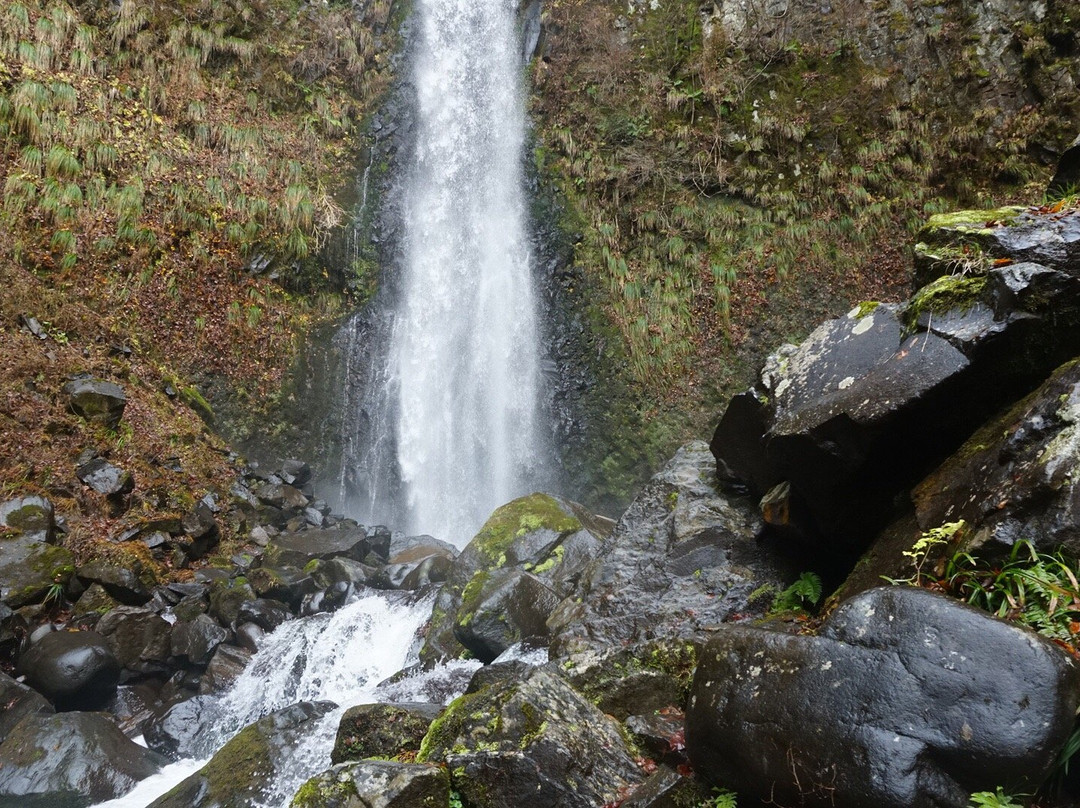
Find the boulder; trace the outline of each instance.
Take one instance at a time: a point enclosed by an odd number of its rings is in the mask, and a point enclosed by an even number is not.
[[[233,645],[222,644],[218,646],[200,682],[200,694],[210,694],[222,692],[234,682],[243,672],[251,658],[251,653],[244,649]]]
[[[200,502],[182,518],[181,525],[182,531],[178,531],[169,537],[169,545],[180,551],[189,559],[199,559],[206,555],[220,541],[220,528],[212,510],[205,502]]]
[[[100,458],[96,458],[79,466],[76,470],[76,475],[79,480],[96,492],[111,497],[122,497],[134,491],[135,483],[134,478],[130,472],[121,469]]]
[[[579,578],[547,622],[553,636],[551,650],[554,659],[589,650],[619,648],[661,638],[693,638],[702,636],[709,626],[724,621],[762,614],[772,601],[766,594],[782,590],[796,573],[778,564],[759,537],[764,527],[753,503],[741,497],[724,495],[716,486],[715,462],[705,443],[698,441],[681,448],[665,468],[653,477],[625,512],[595,559],[584,565]]]
[[[128,673],[138,675],[150,675],[163,673],[169,670],[167,662],[171,652],[171,640],[172,626],[163,618],[150,609],[120,605],[103,616],[96,625],[97,632],[103,636],[116,659]]]
[[[216,752],[207,764],[167,793],[153,802],[148,808],[207,808],[211,806],[246,805],[270,801],[269,791],[279,770],[292,763],[298,746],[303,744],[312,731],[313,723],[336,706],[329,702],[302,702],[271,714],[247,726]],[[289,795],[280,795],[276,801],[280,802]]]
[[[431,765],[402,763],[393,761],[362,761],[338,765],[310,780],[301,787],[290,804],[290,808],[404,808],[446,808],[450,798],[450,780],[445,768]]]
[[[126,404],[126,396],[121,386],[103,380],[88,378],[71,380],[63,386],[63,391],[68,397],[69,408],[77,415],[81,417],[110,429],[115,429],[121,420]]]
[[[698,775],[744,794],[785,804],[855,807],[966,806],[971,792],[992,791],[999,785],[1030,792],[1046,776],[1071,731],[1080,695],[1080,667],[1072,658],[1036,634],[939,595],[907,586],[872,589],[842,604],[822,626],[817,636],[786,635],[744,626],[723,626],[702,652],[686,717],[686,747]]]
[[[256,600],[256,596],[254,591],[244,578],[237,578],[212,583],[210,587],[210,600],[208,614],[223,625],[231,625],[236,621],[244,604]]]
[[[23,718],[0,745],[0,808],[81,808],[125,794],[139,781],[156,772],[166,762],[159,755],[130,741],[109,718],[99,713],[63,713],[54,715],[30,715]]]
[[[432,583],[440,583],[447,580],[453,562],[459,553],[454,546],[429,536],[423,535],[396,540],[391,544],[386,564],[372,577],[370,585],[377,588],[415,590]]]
[[[329,560],[339,556],[362,562],[369,552],[366,530],[362,527],[339,527],[334,529],[294,532],[286,532],[279,534],[267,548],[266,555],[269,564],[291,566],[303,569],[311,562],[318,559]]]
[[[978,430],[958,451],[916,486],[912,493],[918,532],[962,519],[967,522],[970,541],[963,549],[970,550],[985,546],[987,551],[1003,554],[1019,539],[1030,540],[1039,550],[1049,553],[1061,548],[1074,557],[1080,557],[1080,439],[1080,361],[1072,361],[1059,368],[1040,388]]]
[[[211,618],[204,614],[200,614],[190,621],[178,621],[172,627],[170,642],[170,649],[173,656],[184,658],[193,665],[203,666],[209,663],[215,649],[228,638],[228,631],[220,626]]]
[[[67,549],[43,542],[44,533],[33,533],[11,537],[0,536],[0,601],[15,609],[31,604],[39,603],[47,599],[54,600],[60,598],[74,570],[74,557]]]
[[[54,542],[56,525],[53,506],[49,499],[38,496],[27,496],[0,503],[0,527],[7,527],[37,541],[49,543]]]
[[[559,594],[537,576],[519,569],[500,570],[486,578],[474,597],[463,597],[454,629],[454,636],[481,661],[490,662],[512,646],[525,639],[547,637],[547,620],[560,602]],[[467,588],[465,595],[471,595]]]
[[[216,716],[218,700],[208,695],[200,695],[174,704],[143,726],[144,738],[149,748],[172,759],[208,754],[210,750],[205,749],[206,734]]]
[[[141,606],[151,599],[151,592],[143,582],[135,570],[101,561],[94,561],[76,568],[76,577],[85,585],[99,584],[112,597],[124,604],[132,606]]]
[[[715,800],[715,794],[711,794],[699,779],[666,765],[661,765],[654,773],[625,800],[619,803],[619,808],[682,808],[682,806],[708,806],[725,804]]]
[[[54,631],[43,636],[20,658],[17,669],[19,674],[25,676],[26,683],[42,694],[62,710],[84,710],[98,707],[114,694],[120,677],[120,665],[103,636],[96,632]]]
[[[457,698],[433,724],[424,740],[416,760],[435,763],[445,761],[464,802],[475,808],[551,808],[593,808],[613,802],[645,779],[616,721],[600,712],[548,666],[532,669],[524,678],[508,677]]]
[[[93,583],[81,594],[75,604],[72,612],[74,617],[91,617],[103,615],[120,605],[100,584]]]
[[[312,480],[312,470],[309,464],[303,461],[293,459],[289,459],[284,461],[278,475],[284,482],[292,486],[300,487],[305,485]]]
[[[0,703],[5,707],[0,713],[0,744],[12,730],[25,716],[33,714],[50,714],[56,712],[46,698],[31,688],[14,680],[5,674],[0,673]]]
[[[452,564],[447,581],[440,590],[420,658],[426,664],[464,654],[462,638],[475,644],[468,651],[488,662],[513,643],[538,633],[547,636],[546,616],[558,601],[568,594],[586,562],[594,557],[607,533],[607,526],[579,505],[546,494],[538,493],[517,499],[497,509]],[[525,575],[529,583],[520,585],[521,603],[503,615],[504,619],[498,627],[485,619],[486,628],[481,633],[464,630],[463,623],[471,623],[483,603],[494,609],[508,604],[517,588],[510,580],[520,582]],[[536,598],[543,590],[550,590],[552,595]]]
[[[240,605],[235,622],[238,626],[248,623],[254,624],[264,631],[272,631],[292,617],[286,605],[278,601],[267,599],[256,599],[254,600],[246,600]]]
[[[849,558],[895,515],[895,498],[951,453],[992,413],[1034,389],[1056,366],[1080,352],[1080,275],[1040,264],[1016,263],[973,275],[942,276],[923,288],[904,306],[864,304],[818,328],[799,346],[786,345],[767,359],[757,386],[732,400],[714,434],[711,446],[723,480],[749,486],[757,496],[765,496],[762,506],[772,524],[832,555]],[[780,509],[769,507],[780,485],[789,486]]]
[[[405,753],[418,751],[421,743],[431,724],[442,710],[441,705],[425,703],[400,703],[396,704],[364,704],[348,708],[341,718],[330,760],[334,764],[368,758],[394,758]]]

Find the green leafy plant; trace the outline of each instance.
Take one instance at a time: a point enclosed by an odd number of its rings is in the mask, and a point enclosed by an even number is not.
[[[777,595],[770,610],[770,614],[776,614],[789,611],[807,611],[814,608],[820,600],[822,595],[822,582],[820,577],[812,572],[803,572],[795,582]]]
[[[1040,553],[1027,539],[1014,543],[1006,562],[999,564],[988,563],[967,553],[957,553],[949,561],[946,571],[946,583],[950,591],[968,602],[1002,618],[1013,620],[1029,626],[1044,636],[1074,648],[1080,631],[1080,585],[1076,572],[1077,563],[1058,552],[1053,554]]]
[[[902,553],[903,556],[910,559],[915,569],[911,577],[902,579],[884,578],[894,584],[907,584],[918,586],[924,585],[926,576],[923,569],[934,554],[935,555],[967,527],[965,521],[961,519],[955,522],[946,523],[922,533],[911,549]]]
[[[737,808],[737,794],[727,789],[717,788],[713,788],[713,795],[700,803],[697,808]]]
[[[1014,795],[1004,792],[1003,788],[998,786],[995,792],[984,791],[971,794],[969,805],[981,808],[1022,808],[1023,803],[1017,801],[1013,798],[1024,795]]]
[[[460,795],[455,789],[451,789],[449,797],[449,808],[463,808],[463,803]]]

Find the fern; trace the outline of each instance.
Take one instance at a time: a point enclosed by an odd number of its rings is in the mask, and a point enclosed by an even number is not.
[[[813,572],[803,572],[795,582],[777,595],[770,610],[772,614],[790,611],[804,611],[814,608],[821,599],[823,589],[821,578]]]

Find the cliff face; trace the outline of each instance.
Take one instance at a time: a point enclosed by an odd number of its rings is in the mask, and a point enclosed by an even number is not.
[[[771,344],[804,336],[821,317],[838,315],[860,299],[897,300],[908,292],[910,264],[907,238],[930,213],[961,207],[1040,201],[1054,159],[1074,136],[1080,63],[1072,20],[1080,18],[1076,2],[908,3],[792,0],[610,3],[593,0],[563,0],[545,10],[545,33],[533,68],[537,163],[563,213],[563,227],[574,235],[575,305],[592,310],[594,372],[628,385],[625,395],[583,393],[580,407],[595,429],[572,450],[600,473],[589,484],[626,493],[638,469],[664,453],[676,436],[704,429],[699,417],[744,383]],[[628,423],[640,424],[645,438],[635,447],[618,438]]]

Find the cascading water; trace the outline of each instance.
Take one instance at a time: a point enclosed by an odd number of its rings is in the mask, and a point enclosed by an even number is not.
[[[412,533],[427,532],[463,545],[497,505],[547,484],[547,431],[542,426],[536,293],[532,276],[521,158],[526,126],[518,84],[521,67],[514,3],[470,0],[422,0],[418,4],[419,29],[413,76],[417,103],[415,154],[403,191],[404,232],[394,314],[385,354],[362,372],[362,401],[346,403],[356,411],[363,450],[346,457],[342,482],[353,481],[353,497],[344,503],[360,521],[388,523]],[[351,340],[367,352],[368,340]]]

